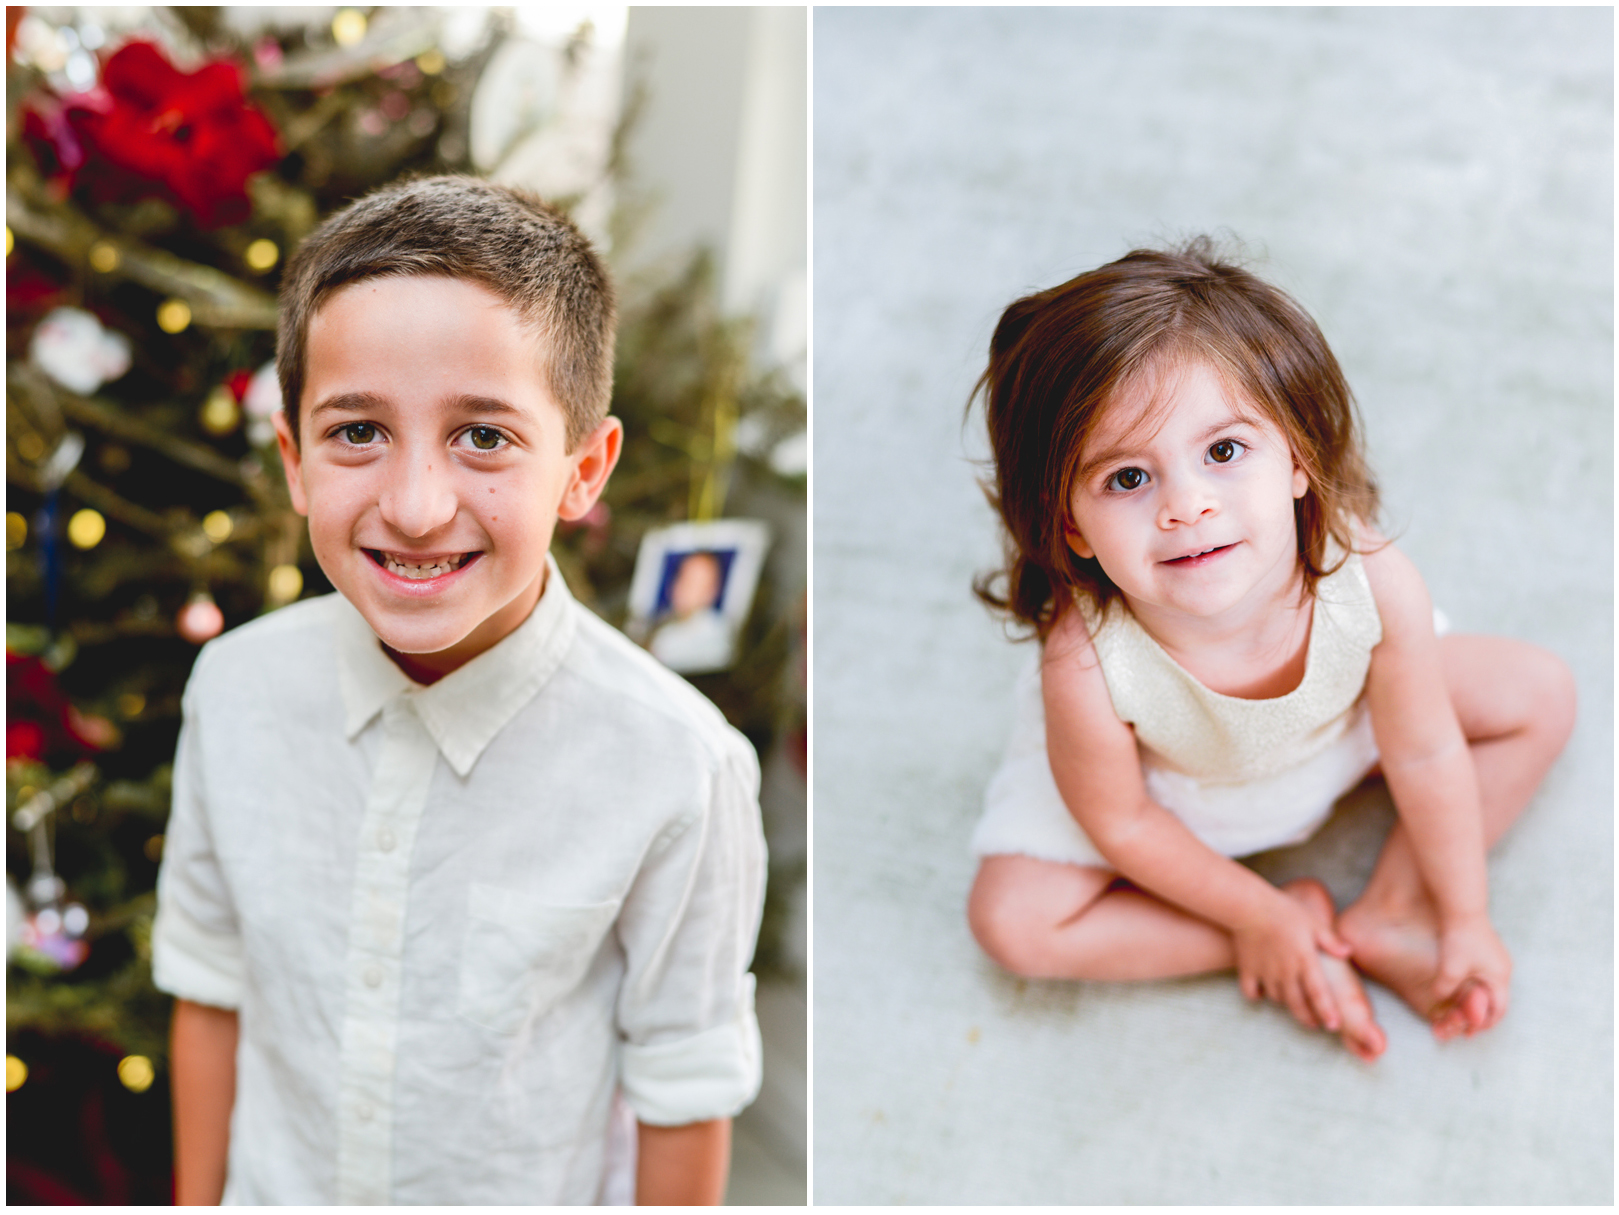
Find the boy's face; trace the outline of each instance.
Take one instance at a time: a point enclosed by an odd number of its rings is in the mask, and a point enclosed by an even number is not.
[[[563,409],[552,399],[540,367],[540,342],[508,305],[480,285],[452,278],[409,276],[365,280],[341,288],[311,318],[307,342],[307,370],[300,408],[300,447],[282,417],[275,418],[293,506],[308,517],[312,547],[324,572],[413,676],[428,680],[458,667],[497,643],[526,619],[543,591],[548,547],[558,518],[577,519],[595,503],[617,458],[622,428],[610,418],[569,453]]]

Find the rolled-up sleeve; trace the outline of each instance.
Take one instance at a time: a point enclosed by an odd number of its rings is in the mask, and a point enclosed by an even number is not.
[[[151,939],[154,986],[182,999],[224,1008],[239,1007],[244,984],[243,949],[228,888],[216,856],[209,827],[201,734],[205,727],[198,705],[198,686],[209,654],[203,651],[183,698],[183,721],[175,759],[172,803],[157,886],[158,906]]]
[[[751,747],[738,736],[712,774],[699,811],[653,848],[623,906],[617,928],[628,966],[618,1003],[618,1026],[622,1039],[620,1088],[639,1121],[652,1125],[678,1125],[736,1114],[757,1096],[762,1074],[759,1032],[753,1005],[754,980],[749,970],[762,910],[765,874],[765,849],[758,804],[759,768]]]

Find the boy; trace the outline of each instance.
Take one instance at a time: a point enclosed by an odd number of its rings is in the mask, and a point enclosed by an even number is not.
[[[614,316],[613,289],[592,250],[567,219],[529,196],[468,178],[436,178],[390,187],[356,202],[315,231],[287,269],[277,353],[285,410],[275,421],[293,505],[307,517],[315,556],[339,593],[293,605],[223,636],[203,650],[188,686],[152,951],[156,984],[179,998],[172,1032],[178,1202],[557,1204],[636,1200],[643,1203],[718,1202],[724,1192],[731,1117],[757,1094],[761,1064],[748,967],[762,903],[763,851],[753,750],[707,701],[573,601],[547,551],[557,519],[576,520],[594,505],[618,456],[622,426],[609,416]]]

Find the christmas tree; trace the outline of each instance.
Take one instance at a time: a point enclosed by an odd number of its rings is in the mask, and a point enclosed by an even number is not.
[[[149,30],[114,32],[97,25],[93,9],[8,10],[7,331],[7,668],[8,1070],[11,1201],[167,1201],[166,1033],[171,1002],[150,985],[149,943],[182,691],[199,646],[222,631],[305,596],[329,592],[283,484],[268,417],[281,405],[273,369],[277,274],[296,243],[330,211],[403,173],[473,172],[472,100],[481,75],[512,29],[498,12],[447,47],[444,9],[340,10],[330,24],[243,33],[206,7],[151,10]],[[803,472],[778,456],[804,430],[803,398],[780,376],[755,369],[749,322],[719,314],[710,259],[698,250],[678,274],[625,282],[614,410],[627,426],[625,455],[600,505],[553,548],[575,596],[621,625],[638,546],[650,528],[736,509],[803,511]],[[803,760],[802,604],[766,574],[730,669],[692,678],[761,751]],[[771,901],[758,965],[782,959],[782,908]],[[620,206],[603,235],[613,252],[633,239],[632,207]],[[622,168],[615,140],[601,168],[607,188]],[[560,54],[563,71],[590,39],[588,26]],[[72,1135],[55,1130],[62,1107],[75,1110]]]

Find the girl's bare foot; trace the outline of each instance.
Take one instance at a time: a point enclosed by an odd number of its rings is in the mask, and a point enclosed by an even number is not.
[[[1338,933],[1352,945],[1352,962],[1367,976],[1391,989],[1431,1026],[1436,1037],[1444,1042],[1460,1034],[1471,1035],[1484,1025],[1489,1013],[1489,991],[1476,984],[1467,985],[1453,998],[1442,1003],[1434,1000],[1433,985],[1438,968],[1438,934],[1431,910],[1425,903],[1396,910],[1370,906],[1364,899],[1347,909],[1338,922]]]
[[[1338,1005],[1340,1021],[1339,1033],[1346,1047],[1359,1058],[1369,1062],[1379,1057],[1387,1047],[1386,1036],[1377,1024],[1361,983],[1349,962],[1323,952],[1318,955],[1324,977]],[[1325,926],[1332,926],[1335,915],[1335,908],[1330,895],[1323,885],[1314,879],[1300,879],[1283,885],[1281,889],[1304,906],[1314,920]]]

